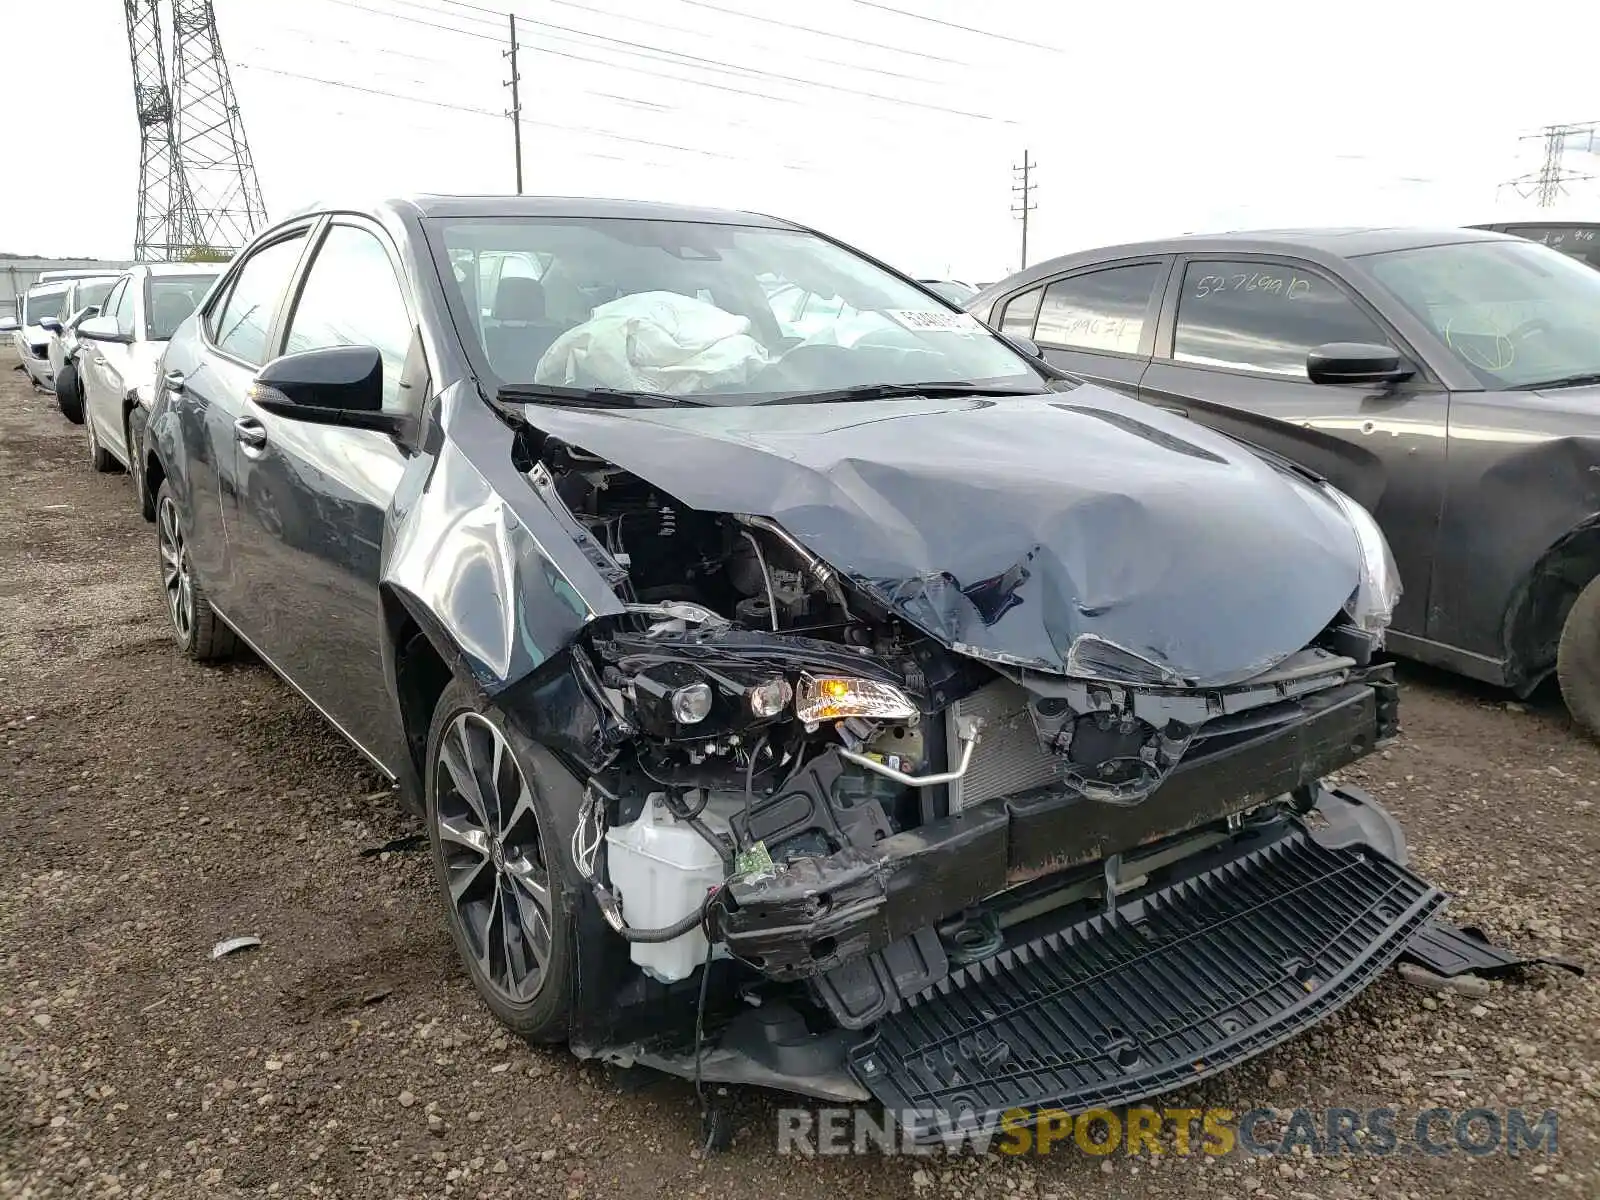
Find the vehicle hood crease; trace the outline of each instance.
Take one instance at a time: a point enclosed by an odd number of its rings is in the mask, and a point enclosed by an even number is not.
[[[1090,633],[1201,685],[1226,685],[1256,674],[1307,644],[1338,612],[1359,583],[1360,557],[1354,532],[1327,498],[1221,435],[1090,386],[1059,396],[594,411],[527,406],[528,424],[627,469],[685,504],[705,511],[766,515],[875,599],[946,645],[976,657],[1064,674],[1074,640]]]

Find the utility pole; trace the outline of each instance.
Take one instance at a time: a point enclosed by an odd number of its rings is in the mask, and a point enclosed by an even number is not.
[[[1564,185],[1568,182],[1594,179],[1593,175],[1564,171],[1564,155],[1569,141],[1575,137],[1588,136],[1588,150],[1593,151],[1595,134],[1600,127],[1598,122],[1581,122],[1546,126],[1537,134],[1528,135],[1522,139],[1538,138],[1544,141],[1543,161],[1540,170],[1506,181],[1505,186],[1512,186],[1521,196],[1533,198],[1541,209],[1551,207],[1565,190]]]
[[[513,125],[516,179],[516,191],[519,196],[523,194],[522,148],[520,124],[521,105],[520,100],[520,75],[518,67],[518,44],[515,14],[509,14],[510,47],[506,54],[510,61],[511,77],[508,84],[512,94],[512,107],[509,114]]]
[[[1021,166],[1013,166],[1014,177],[1018,180],[1013,184],[1012,191],[1020,195],[1020,201],[1012,206],[1012,212],[1021,219],[1021,260],[1020,269],[1026,269],[1028,262],[1028,237],[1030,212],[1037,208],[1037,203],[1032,200],[1032,193],[1036,186],[1032,178],[1032,171],[1038,164],[1030,158],[1029,152],[1025,150]]]

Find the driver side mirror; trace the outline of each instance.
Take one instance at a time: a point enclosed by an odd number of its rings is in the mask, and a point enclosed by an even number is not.
[[[383,411],[383,362],[378,349],[368,346],[340,346],[284,355],[265,364],[256,376],[248,397],[256,406],[273,415],[297,421],[371,430],[396,435],[402,432],[403,417]]]
[[[49,332],[58,334],[63,332],[63,325],[60,319],[52,316],[41,319],[39,323],[40,327]]]
[[[94,341],[126,343],[131,341],[131,337],[119,332],[115,317],[107,316],[97,316],[80,323],[77,332],[78,338]]]
[[[1030,338],[1024,336],[1011,334],[1001,334],[1001,336],[1020,352],[1032,358],[1043,360],[1045,356],[1043,350]]]
[[[1321,384],[1381,384],[1401,381],[1415,375],[1415,368],[1405,362],[1398,351],[1388,345],[1355,343],[1328,343],[1313,348],[1307,355],[1306,370],[1310,382]]]
[[[0,317],[0,333],[11,333],[21,328],[18,321],[15,317],[8,316],[4,317]]]

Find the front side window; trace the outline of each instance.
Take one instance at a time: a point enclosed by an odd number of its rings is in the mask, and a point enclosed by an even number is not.
[[[1507,240],[1460,243],[1373,254],[1361,260],[1383,285],[1433,332],[1487,389],[1516,390],[1600,373],[1600,272],[1565,254],[1532,242]]]
[[[1131,354],[1138,354],[1147,311],[1165,270],[1159,263],[1143,263],[1075,275],[1049,284],[1043,294],[1034,339],[1042,345]]]
[[[1305,378],[1309,350],[1333,342],[1390,345],[1391,339],[1330,279],[1303,266],[1243,261],[1191,261],[1187,266],[1177,313],[1173,356],[1175,361]]]
[[[443,277],[456,281],[451,298],[459,331],[479,342],[493,372],[504,383],[692,395],[709,403],[734,404],[888,384],[946,384],[1010,391],[1043,391],[1043,378],[1033,365],[969,315],[953,311],[905,280],[812,233],[784,228],[617,218],[510,217],[431,220],[426,224]],[[501,273],[490,305],[481,302],[482,258],[527,255],[543,266],[538,278]]]
[[[303,246],[303,233],[297,233],[258,249],[243,263],[213,328],[213,335],[218,349],[252,365],[260,365],[265,361],[273,319],[297,264]]]
[[[117,306],[128,285],[126,277],[113,282],[112,288],[102,302],[99,316],[105,318],[114,320]]]
[[[205,298],[216,278],[214,273],[190,275],[152,275],[146,280],[145,291],[146,321],[150,340],[169,340],[183,322]]]
[[[285,353],[295,353],[340,346],[371,346],[378,350],[383,360],[383,387],[385,408],[395,408],[400,377],[411,338],[411,326],[401,285],[382,243],[371,232],[348,225],[333,225],[313,259],[289,322]],[[496,277],[503,285],[522,276],[508,270]]]

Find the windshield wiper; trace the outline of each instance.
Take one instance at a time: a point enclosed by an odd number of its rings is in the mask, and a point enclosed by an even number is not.
[[[919,383],[879,383],[815,392],[776,395],[754,402],[758,404],[783,404],[867,401],[908,397],[997,396],[1028,396],[1049,394],[1043,390],[1010,388],[956,381],[939,381]]]
[[[1541,381],[1518,385],[1518,390],[1533,391],[1600,384],[1600,372],[1585,372],[1567,375]]]
[[[663,393],[628,391],[610,388],[586,388],[520,383],[499,387],[495,397],[502,402],[539,404],[559,406],[629,409],[689,406],[704,407],[704,402],[688,397]]]

